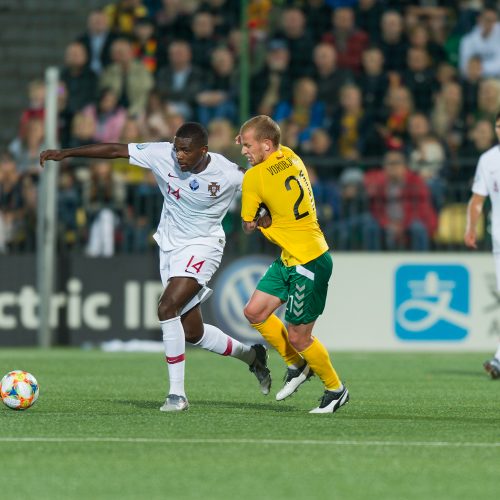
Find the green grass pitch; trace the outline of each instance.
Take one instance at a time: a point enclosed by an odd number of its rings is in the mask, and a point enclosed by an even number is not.
[[[308,410],[315,406],[323,390],[316,377],[286,402],[275,402],[274,395],[281,386],[283,362],[274,354],[270,361],[274,382],[270,396],[261,396],[255,378],[241,362],[198,350],[187,351],[187,387],[191,408],[182,414],[166,414],[159,411],[167,386],[166,367],[161,354],[108,353],[74,350],[4,349],[0,351],[0,372],[19,368],[34,373],[40,384],[40,399],[33,408],[20,413],[1,406],[0,465],[3,492],[17,498],[50,499],[295,499],[470,499],[497,496],[500,474],[500,382],[490,381],[482,371],[483,354],[337,353],[332,359],[351,392],[351,402],[334,415],[309,415]]]

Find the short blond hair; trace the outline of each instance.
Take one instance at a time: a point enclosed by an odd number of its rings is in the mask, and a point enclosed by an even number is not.
[[[240,128],[240,135],[250,129],[254,130],[255,139],[258,141],[262,141],[269,138],[275,147],[279,146],[281,138],[281,131],[279,125],[267,115],[258,115],[246,121]]]

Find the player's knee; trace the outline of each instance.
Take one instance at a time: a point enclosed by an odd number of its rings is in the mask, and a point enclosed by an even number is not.
[[[197,328],[192,329],[194,328],[187,327],[184,323],[183,326],[185,335],[185,339],[187,343],[195,344],[199,342],[203,336],[203,331],[201,331]]]
[[[170,300],[162,298],[159,303],[158,308],[158,317],[160,321],[163,321],[174,318],[179,315],[178,306]]]
[[[265,311],[262,311],[250,304],[247,304],[244,309],[244,314],[247,320],[252,324],[260,323],[266,320],[267,319]]]

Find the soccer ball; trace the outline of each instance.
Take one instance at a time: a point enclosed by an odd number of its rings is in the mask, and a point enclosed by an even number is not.
[[[0,383],[0,393],[3,403],[8,407],[15,410],[24,410],[32,406],[38,398],[39,394],[39,388],[38,383],[34,376],[26,371],[19,370],[15,370],[6,374],[2,379]]]

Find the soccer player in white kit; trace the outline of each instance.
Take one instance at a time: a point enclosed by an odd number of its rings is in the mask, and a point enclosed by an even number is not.
[[[162,411],[183,411],[189,406],[184,387],[185,357],[185,341],[221,355],[235,357],[245,362],[258,379],[262,394],[268,394],[271,386],[270,372],[267,366],[267,351],[261,343],[249,347],[230,337],[214,326],[203,323],[200,305],[212,292],[206,285],[220,264],[225,243],[225,236],[221,223],[242,182],[243,173],[238,166],[219,154],[208,152],[208,134],[202,125],[188,121],[177,130],[173,143],[166,142],[131,144],[106,143],[88,145],[76,148],[43,151],[40,156],[41,166],[47,160],[59,161],[68,157],[113,158],[128,158],[131,164],[151,169],[164,197],[161,219],[154,237],[160,248],[160,272],[164,290],[158,305],[158,315],[162,331],[169,376],[170,386]]]
[[[481,216],[484,202],[486,197],[490,197],[492,212],[492,242],[497,284],[497,289],[500,293],[500,144],[496,144],[480,156],[477,166],[474,181],[472,187],[472,195],[469,202],[467,212],[467,222],[464,241],[468,248],[477,248],[476,242],[477,238],[476,230],[478,221]],[[484,363],[484,368],[494,380],[500,378],[500,344],[493,358]],[[495,119],[495,132],[500,143],[500,112],[498,112]]]

